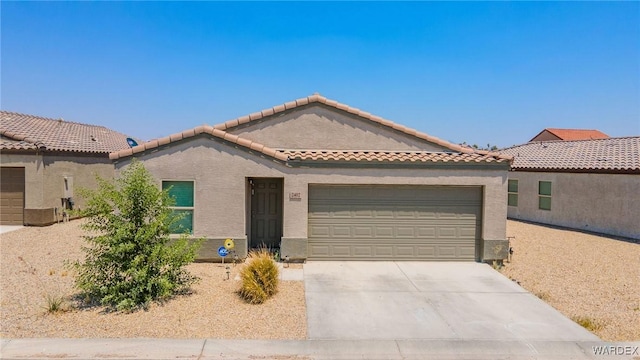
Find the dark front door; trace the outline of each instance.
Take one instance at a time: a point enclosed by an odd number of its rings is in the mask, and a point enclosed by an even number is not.
[[[279,247],[282,235],[282,216],[283,194],[283,179],[275,178],[255,178],[250,180],[251,188],[251,239],[250,244],[253,248],[264,246],[271,248]]]

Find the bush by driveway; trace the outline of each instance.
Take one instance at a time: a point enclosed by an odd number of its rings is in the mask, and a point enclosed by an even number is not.
[[[83,255],[80,248],[83,244],[79,224],[82,219],[46,227],[29,227],[3,234],[0,238],[0,338],[33,338],[44,337],[67,338],[126,338],[130,337],[161,338],[273,339],[306,339],[306,313],[303,281],[281,281],[278,294],[261,305],[247,305],[235,292],[239,287],[240,282],[235,280],[240,266],[230,268],[230,280],[226,280],[225,266],[218,263],[196,263],[188,266],[188,270],[202,279],[199,283],[194,285],[192,294],[177,297],[163,304],[152,304],[148,310],[131,313],[103,313],[101,308],[77,309],[51,314],[47,313],[47,297],[64,297],[66,302],[76,291],[72,288],[73,276],[63,265],[64,259],[74,260]]]

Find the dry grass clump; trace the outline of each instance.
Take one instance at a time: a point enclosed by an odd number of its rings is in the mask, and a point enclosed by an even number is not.
[[[269,251],[264,248],[258,250],[254,250],[249,253],[246,263],[240,272],[242,282],[239,294],[246,302],[253,304],[259,304],[263,303],[277,292],[279,277],[279,270]]]
[[[66,300],[64,296],[51,294],[49,293],[44,296],[45,304],[45,308],[47,313],[51,314],[68,311],[69,309],[69,305]]]
[[[596,320],[590,317],[586,316],[574,316],[576,317],[572,317],[572,320],[586,329],[592,332],[596,332],[602,328],[602,324]]]

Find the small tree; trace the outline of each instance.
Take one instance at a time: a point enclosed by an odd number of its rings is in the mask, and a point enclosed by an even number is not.
[[[159,189],[151,175],[140,162],[135,161],[113,182],[98,177],[98,190],[81,189],[81,195],[87,199],[87,206],[78,213],[88,218],[87,222],[81,226],[91,234],[84,237],[89,245],[83,248],[85,255],[84,262],[77,261],[71,265],[77,270],[76,285],[86,297],[118,310],[132,310],[147,305],[152,301],[166,299],[180,292],[188,289],[191,284],[198,280],[183,268],[193,261],[202,241],[189,242],[187,233],[174,240],[170,239],[170,226],[179,220],[169,208],[174,202],[167,192]]]

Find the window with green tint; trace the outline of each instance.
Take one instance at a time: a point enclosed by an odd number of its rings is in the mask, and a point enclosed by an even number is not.
[[[192,233],[193,217],[193,210],[181,210],[173,209],[174,216],[175,215],[181,216],[181,219],[173,224],[170,229],[170,232],[173,234]]]
[[[539,209],[546,210],[551,210],[551,197],[541,196],[539,198]]]
[[[551,196],[551,182],[547,181],[539,181],[539,195],[544,195]]]
[[[551,186],[551,182],[547,181],[539,181],[539,188],[538,192],[539,196],[539,209],[544,210],[551,210],[551,195],[552,191]]]
[[[162,181],[162,190],[168,190],[170,196],[174,198],[176,207],[193,207],[194,201],[193,197],[194,193],[194,185],[193,181]]]
[[[509,179],[508,182],[508,206],[518,206],[518,180],[513,179]]]
[[[174,214],[180,216],[180,220],[171,225],[170,232],[174,234],[193,233],[194,194],[194,181],[162,181],[162,189],[168,191],[169,196],[175,200],[175,204],[171,208]]]

